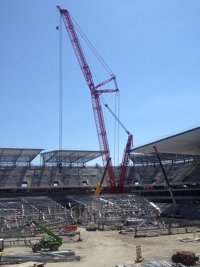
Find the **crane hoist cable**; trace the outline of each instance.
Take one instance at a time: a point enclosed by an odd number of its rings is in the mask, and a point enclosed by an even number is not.
[[[101,95],[100,99],[104,107],[105,105],[107,111],[108,110],[110,114],[111,113],[114,118],[114,123],[113,127],[114,131],[113,132],[113,136],[112,140],[114,140],[113,145],[113,161],[114,165],[118,165],[119,163],[119,130],[120,126],[119,121],[115,118],[119,118],[120,106],[119,108],[120,102],[120,93],[118,92],[115,93],[114,104],[114,110],[113,112],[110,107],[110,111],[108,107],[109,107],[102,95]],[[109,124],[110,126],[110,123]]]
[[[124,125],[116,115],[105,101],[103,98],[104,97],[101,97],[101,101],[103,104],[109,111],[119,124],[124,129],[127,134],[131,134],[130,133]]]
[[[58,76],[59,98],[59,108],[58,112],[59,120],[58,127],[59,127],[58,131],[59,139],[59,154],[58,165],[61,171],[62,163],[62,130],[63,132],[62,125],[63,109],[62,105],[63,83],[62,85],[63,80],[62,75],[62,57],[63,59],[62,52],[62,19],[60,15],[59,17],[59,26],[56,26],[56,30],[60,32],[59,33],[58,40],[59,38],[58,45]]]

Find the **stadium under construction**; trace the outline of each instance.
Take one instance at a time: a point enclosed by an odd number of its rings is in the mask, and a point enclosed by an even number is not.
[[[73,22],[68,11],[58,6],[58,10],[63,20],[82,71],[91,94],[92,104],[100,149],[95,151],[79,150],[57,150],[49,151],[43,148],[0,148],[0,237],[4,239],[13,237],[22,238],[33,237],[39,233],[29,222],[33,222],[48,235],[52,242],[63,242],[56,235],[62,235],[78,236],[78,240],[82,239],[77,231],[77,224],[89,231],[98,230],[117,230],[125,234],[131,230],[135,237],[159,235],[166,235],[176,232],[190,232],[199,231],[200,208],[200,126],[141,146],[133,147],[133,136],[111,110],[107,104],[103,103],[126,132],[128,136],[121,165],[113,166],[102,110],[100,95],[104,93],[118,92],[116,78],[113,74],[106,80],[95,86],[92,75],[79,41]],[[113,81],[116,89],[102,89],[104,85]],[[101,156],[103,165],[95,164],[90,164]],[[57,234],[52,234],[51,229]],[[36,165],[36,161],[41,163]]]
[[[124,224],[127,219],[151,217],[157,218],[158,214],[166,218],[179,218],[191,220],[199,220],[200,216],[199,212],[200,188],[199,180],[200,166],[199,134],[199,127],[133,149],[130,154],[131,163],[128,167],[124,187],[124,193],[109,192],[109,184],[106,178],[102,184],[102,191],[100,196],[95,196],[95,189],[104,174],[105,167],[97,165],[93,166],[87,166],[87,162],[102,155],[101,151],[55,151],[43,152],[43,149],[27,149],[1,148],[0,153],[0,175],[1,183],[0,187],[1,203],[1,223],[8,227],[8,222],[13,220],[19,225],[16,218],[20,217],[24,224],[26,220],[30,220],[30,207],[25,213],[25,207],[35,206],[35,212],[31,211],[32,217],[50,223],[52,218],[54,222],[56,217],[66,220],[70,223],[75,222],[84,223],[90,221],[100,224],[99,220],[105,217],[104,224]],[[41,165],[35,166],[31,163],[37,156],[41,157]],[[120,167],[114,167],[115,176],[118,177]],[[62,165],[58,164],[62,155]],[[52,205],[53,200],[57,204]],[[41,202],[41,198],[46,200]]]

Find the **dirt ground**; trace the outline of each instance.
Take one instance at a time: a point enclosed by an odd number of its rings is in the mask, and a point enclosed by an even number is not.
[[[73,250],[81,257],[80,261],[56,263],[46,263],[47,267],[93,267],[111,267],[117,264],[123,264],[129,267],[133,266],[136,258],[136,245],[140,243],[142,250],[142,255],[145,261],[156,259],[171,259],[172,254],[180,250],[191,251],[195,252],[199,257],[200,251],[200,242],[181,242],[180,239],[185,238],[199,238],[199,233],[191,233],[175,235],[169,235],[154,237],[135,238],[132,236],[123,235],[116,231],[103,231],[89,232],[84,229],[78,229],[81,233],[82,242],[73,242],[65,237],[63,245],[60,248],[60,250]],[[31,249],[27,247],[5,247],[5,255],[29,252],[30,254]]]

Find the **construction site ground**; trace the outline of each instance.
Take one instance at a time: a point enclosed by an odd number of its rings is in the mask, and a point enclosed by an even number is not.
[[[111,267],[119,264],[123,264],[129,267],[133,266],[135,264],[136,254],[136,245],[141,244],[142,257],[144,258],[144,262],[154,260],[167,260],[171,259],[171,256],[178,251],[193,251],[198,257],[200,253],[200,248],[199,233],[192,233],[169,235],[150,237],[136,238],[132,235],[127,235],[119,234],[119,231],[87,231],[83,228],[79,228],[81,235],[82,241],[77,243],[75,239],[69,239],[68,237],[64,237],[63,244],[59,250],[74,250],[76,254],[81,257],[80,261],[46,263],[46,266],[53,267],[57,266],[64,267],[79,267],[77,266],[86,267]],[[15,246],[9,247],[5,247],[4,255],[19,254],[31,253],[31,248],[23,246]],[[188,242],[183,242],[179,240],[187,240],[188,237]]]

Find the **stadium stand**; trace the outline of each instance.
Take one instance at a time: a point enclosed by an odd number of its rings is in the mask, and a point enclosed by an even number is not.
[[[196,161],[198,162],[185,163],[171,164],[164,164],[164,167],[168,177],[169,182],[172,184],[177,184],[198,182],[200,177],[199,178],[200,168],[200,162]],[[156,165],[136,166],[134,167],[136,168],[130,168],[130,171],[126,181],[127,185],[131,182],[134,184],[165,184],[166,182],[161,169],[159,165],[157,163]]]
[[[98,202],[93,194],[97,185],[100,181],[104,172],[104,167],[97,165],[91,166],[87,166],[88,161],[89,162],[103,155],[98,151],[73,151],[71,150],[43,152],[43,149],[28,149],[0,148],[0,201],[0,210],[2,218],[2,226],[5,231],[9,232],[8,225],[12,228],[16,227],[15,221],[19,225],[23,219],[23,216],[16,220],[18,214],[25,214],[25,221],[29,220],[34,213],[38,220],[43,220],[47,224],[58,219],[52,210],[55,201],[67,208],[67,211],[62,210],[61,218],[69,223],[73,218],[65,218],[65,213],[66,211],[70,217],[70,211],[66,204],[70,200],[77,208],[76,220],[83,220],[86,215],[86,224],[93,213],[88,214],[88,210],[92,210],[93,204],[97,212],[97,217],[102,208],[107,210],[108,215],[103,223],[110,224],[121,222],[125,213],[129,216],[141,216],[141,214],[137,214],[138,207],[147,217],[151,212],[151,206],[143,204],[143,196],[151,202],[158,204],[163,203],[163,214],[169,216],[175,211],[172,200],[161,165],[163,165],[180,213],[188,218],[200,218],[199,208],[200,198],[200,126],[191,130],[160,140],[133,149],[130,155],[131,163],[128,167],[125,182],[125,195],[121,194],[118,199],[117,194],[107,194],[109,191],[109,184],[105,178],[102,193],[103,199],[100,197]],[[120,170],[120,166],[114,166],[115,177],[119,177]],[[34,165],[33,161],[36,157],[40,157],[40,165]],[[162,164],[160,164],[154,147],[156,147],[160,157]],[[7,218],[11,218],[8,216],[12,216],[13,223],[8,223]],[[82,206],[85,211],[83,216],[81,212]],[[125,205],[129,202],[131,210]],[[30,210],[32,214],[28,214],[29,206],[31,206]],[[134,206],[135,201],[141,206]],[[12,215],[6,213],[13,210]],[[107,202],[113,203],[107,206]],[[142,197],[137,200],[137,196]],[[17,213],[13,211],[18,209]],[[134,210],[134,214],[130,213]]]
[[[37,189],[47,189],[72,188],[91,187],[95,188],[103,173],[103,167],[99,167],[96,165],[92,167],[87,167],[85,166],[87,162],[96,158],[102,155],[102,153],[98,151],[74,151],[70,150],[60,151],[53,151],[39,154],[43,149],[9,149],[2,148],[0,155],[0,189],[11,190],[11,189],[19,192],[32,192]],[[40,166],[34,166],[32,162],[36,156],[40,156],[42,159]]]
[[[133,149],[131,155],[131,159],[134,165],[133,178],[135,180],[142,184],[160,184],[165,183],[165,179],[163,175],[155,149],[155,146],[159,154],[161,160],[164,167],[170,183],[176,183],[195,182],[200,181],[200,138],[199,140],[200,132],[200,126],[195,128],[160,140]]]
[[[98,165],[92,166],[86,166],[88,162],[102,156],[102,152],[98,151],[90,151],[56,150],[43,153],[43,149],[30,149],[0,148],[0,183],[1,197],[13,193],[24,195],[32,194],[35,192],[47,195],[52,192],[53,196],[57,191],[57,196],[59,192],[68,193],[92,193],[103,175],[104,168]],[[179,187],[183,189],[184,187],[193,189],[199,187],[200,182],[200,142],[199,138],[200,132],[200,126],[191,130],[135,148],[131,152],[130,156],[132,163],[128,168],[127,176],[125,180],[125,192],[135,192],[138,190],[149,191],[149,188],[165,188],[166,182],[154,148],[156,146],[167,175],[169,182],[175,187]],[[119,177],[120,166],[114,166],[115,177]],[[33,160],[40,155],[40,165],[34,165]],[[104,193],[108,192],[108,185],[106,179],[103,184]],[[199,191],[196,191],[196,198]],[[187,192],[180,192],[184,194]]]

